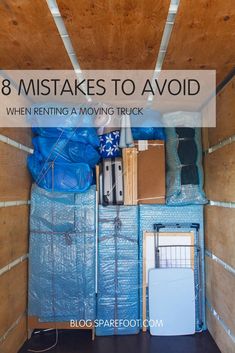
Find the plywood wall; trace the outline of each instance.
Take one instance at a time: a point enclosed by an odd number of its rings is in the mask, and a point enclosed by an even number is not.
[[[234,353],[235,351],[234,347],[234,343],[227,333],[226,335],[223,328],[218,321],[212,314],[208,308],[206,313],[207,319],[207,325],[209,330],[221,351],[221,352]]]
[[[229,144],[223,147],[218,149],[212,153],[207,154],[205,157],[205,187],[208,199],[215,201],[235,202],[235,158],[234,160],[235,152],[235,143]]]
[[[30,193],[31,181],[26,164],[27,153],[6,143],[0,142],[0,243],[0,270],[28,253],[29,213],[29,205],[14,206],[16,205],[4,207],[3,201],[23,201],[27,203]],[[27,259],[8,270],[5,270],[0,276],[0,338],[7,333],[6,337],[0,344],[0,352],[7,353],[16,353],[27,338],[26,319],[27,297]],[[1,134],[30,147],[31,134],[30,130],[22,129],[0,129]]]
[[[206,249],[223,262],[218,263],[209,257],[206,260],[206,293],[208,302],[217,313],[220,319],[212,314],[208,307],[207,318],[207,323],[210,331],[222,353],[231,353],[235,352],[235,344],[222,325],[221,320],[234,336],[235,334],[235,303],[234,299],[235,287],[235,275],[223,266],[226,264],[235,270],[235,240],[234,236],[235,222],[235,209],[229,207],[231,202],[235,203],[235,142],[233,142],[221,147],[206,155],[204,160],[205,168],[205,187],[207,196],[209,200],[216,201],[216,205],[208,205],[205,209],[205,241]],[[235,124],[234,77],[223,89],[217,96],[217,127],[208,129],[204,134],[204,149],[215,146],[222,141],[228,139],[235,134]]]
[[[0,337],[3,336],[7,329],[9,329],[14,322],[24,313],[26,307],[27,295],[26,297],[27,289],[27,261],[25,261],[20,264],[16,266],[11,270],[0,276],[1,297],[0,306]]]
[[[26,334],[27,330],[27,322],[26,317],[24,314],[20,319],[18,324],[11,331],[11,332],[6,339],[2,344],[1,348],[3,353],[17,353],[22,344],[26,339],[27,338]]]
[[[22,144],[29,147],[32,147],[32,134],[30,129],[28,128],[0,128],[0,134],[16,141],[17,141]]]
[[[222,207],[211,206],[207,205],[205,209],[205,217],[206,221],[205,225],[206,241],[206,248],[216,255],[225,262],[229,265],[235,268],[235,239],[234,235],[235,223],[235,209]]]
[[[206,256],[206,274],[207,278],[206,285],[207,296],[212,306],[230,329],[233,333],[235,330],[235,307],[234,302],[235,284],[234,275],[218,263]]]
[[[29,226],[28,222],[29,206],[27,205],[20,205],[22,206],[4,207],[0,208],[0,269],[16,259],[28,253],[28,240]]]
[[[233,77],[223,89],[218,93],[216,103],[216,128],[209,128],[208,133],[209,145],[212,146],[235,134],[235,106],[234,102],[235,92],[235,77]]]
[[[7,144],[0,142],[0,166],[1,164],[0,173],[0,201],[28,200],[31,181],[26,165],[27,152],[15,148]]]

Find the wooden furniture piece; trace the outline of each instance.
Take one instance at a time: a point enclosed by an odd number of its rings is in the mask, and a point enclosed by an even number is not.
[[[136,148],[124,148],[123,150],[122,148],[123,163],[123,167],[124,187],[124,205],[137,205],[137,153],[138,153]]]

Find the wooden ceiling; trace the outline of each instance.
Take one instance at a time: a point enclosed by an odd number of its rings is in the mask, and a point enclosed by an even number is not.
[[[156,57],[159,50],[162,36],[169,8],[170,0],[111,0],[107,1],[101,0],[81,0],[77,1],[71,0],[57,0],[60,10],[73,43],[80,64],[83,69],[151,69],[155,67]]]
[[[169,0],[56,0],[62,15],[80,64],[83,69],[153,69],[155,65],[169,6]],[[178,12],[163,67],[165,69],[216,69],[219,83],[235,65],[235,11],[234,0],[181,0]],[[47,5],[46,0],[0,0],[0,68],[5,69],[72,69],[71,64],[53,19]]]
[[[72,69],[72,66],[56,27],[53,19],[47,5],[46,1],[42,0],[0,0],[0,69]]]
[[[221,82],[226,76],[235,66],[235,0],[181,0],[173,30],[165,59],[163,69],[213,69],[217,70],[217,83]]]

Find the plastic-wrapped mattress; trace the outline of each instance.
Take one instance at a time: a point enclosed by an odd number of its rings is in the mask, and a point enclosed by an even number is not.
[[[98,252],[99,256],[98,271],[98,289],[97,312],[98,327],[96,329],[96,335],[114,335],[135,334],[139,332],[139,310],[138,263],[138,207],[134,206],[111,206],[105,207],[99,206],[99,234],[98,238],[99,242]]]
[[[50,193],[34,185],[32,189],[31,202],[30,235],[29,264],[29,291],[28,310],[30,316],[37,316],[40,321],[49,322],[76,320],[94,320],[96,309],[95,282],[95,198],[96,193],[95,187],[91,187],[86,193],[76,194]]]

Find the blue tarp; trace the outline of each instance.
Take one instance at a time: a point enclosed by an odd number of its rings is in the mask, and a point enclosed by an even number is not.
[[[72,163],[57,161],[45,161],[42,157],[41,153],[35,150],[34,154],[28,156],[27,163],[29,169],[33,178],[37,185],[44,189],[48,191],[71,193],[76,193],[85,192],[91,185],[93,181],[93,172],[89,164],[85,163]]]
[[[93,184],[93,170],[96,164],[99,162],[100,156],[98,152],[99,143],[99,139],[95,128],[50,128],[34,127],[32,130],[37,136],[33,138],[34,153],[28,156],[27,164],[33,178],[37,185],[48,191],[80,193],[86,191]]]
[[[142,126],[138,127],[132,127],[132,131],[133,139],[136,140],[165,140],[165,134],[163,126],[161,119],[161,114],[159,111],[151,109],[145,109],[143,110],[143,114],[141,117]],[[134,126],[135,119],[139,120],[141,116],[130,115],[131,120],[131,124]],[[141,126],[140,122],[139,123]]]
[[[51,161],[55,160],[58,162],[83,163],[87,163],[93,168],[99,162],[100,158],[99,152],[90,144],[82,142],[70,141],[66,139],[61,138],[61,139],[41,137],[42,136],[37,136],[32,139],[34,150],[38,151],[41,155],[44,160]]]
[[[139,332],[139,299],[138,276],[139,267],[138,262],[138,206],[111,206],[107,207],[99,206],[99,220],[98,275],[98,287],[97,316],[98,322],[103,321],[103,324],[96,328],[96,335],[114,335],[135,334]],[[117,320],[117,324],[112,325],[113,320]]]
[[[30,316],[37,316],[41,322],[79,320],[94,320],[96,311],[95,280],[95,199],[96,192],[94,186],[89,189],[86,193],[78,194],[50,193],[34,185],[32,189],[31,200],[30,235],[29,264],[29,290],[28,311]]]
[[[72,141],[84,143],[88,143],[95,147],[99,148],[99,139],[95,128],[49,128],[36,127],[32,128],[33,133],[39,136],[48,138],[65,139]]]

